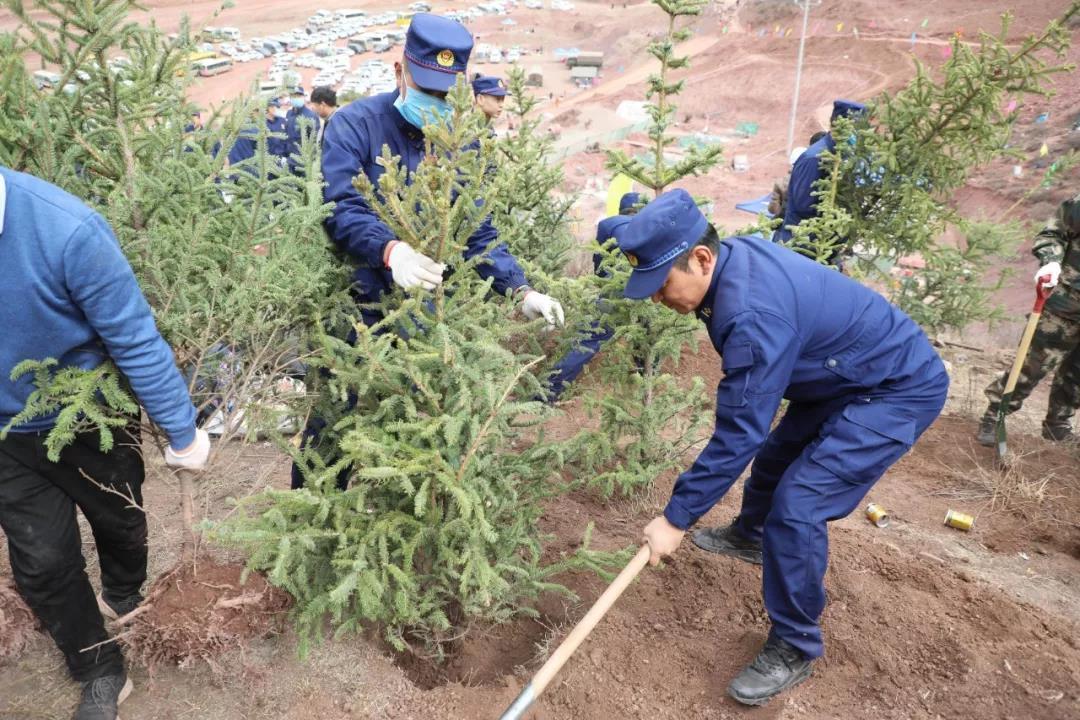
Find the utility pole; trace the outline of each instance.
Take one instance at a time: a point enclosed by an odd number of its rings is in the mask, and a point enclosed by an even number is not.
[[[804,9],[802,32],[800,39],[797,64],[796,69],[795,84],[790,119],[786,153],[789,158],[794,146],[794,135],[800,90],[802,68],[804,56],[804,51],[808,25],[809,10],[812,2],[819,4],[821,0],[794,0],[796,5],[802,4]]]

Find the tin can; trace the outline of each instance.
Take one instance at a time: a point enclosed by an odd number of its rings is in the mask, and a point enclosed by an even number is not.
[[[950,509],[946,513],[944,524],[959,530],[965,531],[969,531],[972,527],[975,521],[974,517],[968,514]]]
[[[885,509],[876,503],[871,503],[866,506],[865,513],[867,519],[875,525],[880,528],[888,527],[890,520],[889,516]]]

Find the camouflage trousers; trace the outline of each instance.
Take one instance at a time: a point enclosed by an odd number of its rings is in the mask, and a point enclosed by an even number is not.
[[[1015,412],[1043,378],[1049,373],[1054,373],[1047,410],[1046,425],[1068,425],[1075,411],[1080,405],[1080,322],[1066,319],[1047,310],[1041,316],[1026,359],[1022,368],[1017,384],[1006,409],[1007,413]],[[989,414],[997,414],[1008,376],[1007,371],[985,389],[985,393],[990,402]]]

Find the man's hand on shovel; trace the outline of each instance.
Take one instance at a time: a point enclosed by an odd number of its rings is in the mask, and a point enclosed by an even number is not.
[[[662,514],[649,522],[644,528],[642,542],[648,544],[650,549],[649,563],[653,566],[657,565],[663,557],[673,554],[678,548],[686,532],[675,527]]]

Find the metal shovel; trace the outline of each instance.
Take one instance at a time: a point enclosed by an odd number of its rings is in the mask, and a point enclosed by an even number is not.
[[[1005,420],[1009,403],[1025,361],[1045,303],[1054,288],[1047,288],[1046,284],[1050,279],[1049,274],[1038,277],[1034,305],[1021,339],[1020,344],[999,405],[995,430],[997,459],[999,466],[1004,467],[1006,463],[1007,443],[1006,425]]]

